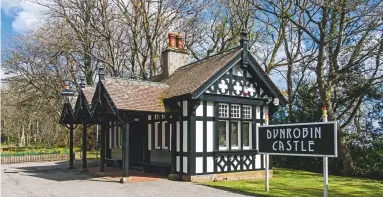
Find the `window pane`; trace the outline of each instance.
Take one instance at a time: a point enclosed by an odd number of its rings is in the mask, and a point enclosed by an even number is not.
[[[231,146],[233,147],[237,147],[238,145],[238,122],[231,122]]]
[[[219,117],[228,117],[228,105],[226,104],[219,104]]]
[[[243,106],[243,118],[250,119],[251,119],[251,106]]]
[[[243,146],[249,146],[249,134],[250,130],[249,126],[249,122],[243,122],[242,126],[244,127],[242,127],[243,131]]]
[[[231,117],[234,118],[240,118],[240,105],[231,105]]]
[[[219,146],[222,147],[226,147],[226,121],[219,121]]]

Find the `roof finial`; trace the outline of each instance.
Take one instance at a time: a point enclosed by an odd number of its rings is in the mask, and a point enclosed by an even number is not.
[[[105,79],[104,76],[105,76],[104,69],[103,65],[100,65],[98,70],[99,80],[104,80]]]
[[[248,31],[246,29],[242,29],[240,34],[241,38],[240,41],[240,46],[247,49],[248,40],[247,35],[248,37]]]

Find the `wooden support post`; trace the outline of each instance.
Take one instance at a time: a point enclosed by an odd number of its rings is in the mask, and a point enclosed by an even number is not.
[[[173,114],[172,117],[172,125],[171,142],[171,164],[172,162],[171,169],[171,173],[174,174],[176,173],[176,138],[177,122],[176,115]]]
[[[82,168],[82,172],[88,172],[87,165],[87,158],[86,154],[87,144],[87,128],[86,121],[84,118],[83,123],[83,129],[82,146],[82,153],[83,151],[82,158],[83,163]]]
[[[269,190],[269,155],[267,154],[264,155],[265,167],[264,165],[265,169],[265,191],[268,192]],[[265,115],[265,125],[269,125],[269,118],[267,112]]]
[[[72,169],[76,168],[74,166],[74,159],[73,144],[74,131],[74,127],[73,124],[70,124],[70,128],[69,143],[69,155],[70,153],[69,161],[69,165],[68,169]]]
[[[100,164],[100,172],[104,172],[105,170],[105,162],[104,164],[105,160],[106,146],[106,126],[107,125],[103,124],[101,126],[101,138],[100,136],[101,143],[101,147]]]
[[[127,121],[124,126],[123,139],[123,176],[120,180],[120,183],[124,183],[129,181],[130,180],[129,177],[129,122]]]

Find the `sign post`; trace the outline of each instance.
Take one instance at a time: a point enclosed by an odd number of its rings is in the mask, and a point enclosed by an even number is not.
[[[265,166],[265,190],[269,192],[269,159],[268,155],[281,155],[300,156],[323,157],[324,197],[328,197],[328,157],[337,157],[337,124],[335,121],[327,122],[327,111],[324,107],[323,114],[323,122],[289,124],[273,125],[268,125],[268,116],[265,117],[265,125],[258,127],[258,141],[257,145],[260,154],[264,154]]]
[[[269,159],[268,154],[266,154],[264,155],[265,167],[265,191],[268,192],[269,190]],[[265,125],[267,126],[269,122],[268,114],[266,112],[265,117]]]
[[[326,157],[323,157],[323,169],[324,185],[324,197],[328,197],[328,157],[324,156]],[[327,111],[326,106],[324,106],[323,111],[323,122],[327,122]]]

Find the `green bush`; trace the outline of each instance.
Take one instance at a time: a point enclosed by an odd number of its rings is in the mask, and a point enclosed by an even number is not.
[[[5,151],[2,151],[0,154],[2,156],[15,156],[32,155],[51,154],[69,154],[69,148],[65,147],[63,147],[59,148],[59,147],[48,146],[46,147],[12,147]],[[80,148],[76,147],[75,146],[74,151],[78,151],[81,150]]]

